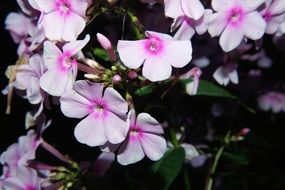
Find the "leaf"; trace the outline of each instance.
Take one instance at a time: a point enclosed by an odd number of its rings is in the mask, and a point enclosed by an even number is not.
[[[110,61],[109,57],[105,49],[101,48],[96,48],[94,49],[93,50],[93,54],[101,59],[105,61]]]
[[[159,189],[168,189],[179,173],[182,168],[185,158],[185,153],[184,148],[180,147],[178,148],[170,149],[162,158],[151,167],[151,170],[154,175],[155,181],[156,184],[159,185]]]
[[[239,154],[239,155],[227,152],[223,152],[222,156],[238,164],[243,165],[248,165],[249,162],[247,157],[245,157],[247,156],[243,154]]]
[[[135,93],[135,95],[139,96],[143,96],[151,94],[154,90],[156,86],[154,85],[156,84],[153,83],[149,84],[136,90]]]

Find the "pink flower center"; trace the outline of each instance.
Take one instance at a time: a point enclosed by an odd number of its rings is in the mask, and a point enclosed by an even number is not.
[[[95,99],[92,104],[91,106],[91,110],[90,110],[93,115],[97,118],[97,117],[106,116],[107,116],[107,112],[106,111],[108,107],[106,103],[103,99]]]
[[[241,7],[233,7],[233,8],[229,10],[227,18],[228,23],[233,26],[235,26],[239,24],[243,21],[245,13],[244,12],[243,8]]]
[[[71,4],[69,0],[57,0],[56,4],[55,6],[57,11],[59,11],[60,15],[61,15],[65,16],[69,14],[71,10]]]
[[[33,185],[26,185],[25,190],[36,190],[36,187]]]
[[[269,11],[267,11],[262,15],[265,21],[268,22],[270,21],[272,17],[272,13]]]
[[[58,61],[57,62],[59,66],[61,71],[66,71],[72,67],[72,65],[76,65],[77,64],[76,60],[72,59],[71,60],[71,56],[70,52],[65,52],[58,57]]]
[[[155,36],[151,36],[151,37],[147,39],[144,43],[145,50],[148,51],[146,52],[152,55],[156,55],[160,53],[163,49],[164,48],[163,43],[161,39]]]
[[[131,126],[129,132],[129,136],[130,140],[133,140],[131,141],[136,140],[138,139],[138,138],[142,136],[142,131],[136,126]]]

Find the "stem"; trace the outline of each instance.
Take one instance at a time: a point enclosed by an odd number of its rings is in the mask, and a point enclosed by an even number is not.
[[[217,166],[217,165],[224,150],[226,146],[224,145],[222,145],[219,149],[215,157],[215,159],[210,171],[209,176],[209,178],[206,186],[206,190],[212,190],[214,180],[213,176],[216,170]]]
[[[180,146],[180,145],[176,137],[176,134],[174,129],[172,128],[170,128],[170,132],[171,140],[174,146],[175,148],[176,146],[176,148]]]
[[[48,151],[57,158],[62,161],[66,163],[71,164],[73,163],[72,160],[69,159],[64,155],[56,149],[51,145],[45,141],[43,140],[42,144],[41,145],[42,147]]]
[[[188,172],[186,166],[184,166],[184,178],[185,186],[185,190],[191,190],[191,185],[190,185]]]
[[[95,74],[97,75],[103,72],[99,70],[85,65],[77,62],[78,70],[79,70],[86,73],[91,74]]]

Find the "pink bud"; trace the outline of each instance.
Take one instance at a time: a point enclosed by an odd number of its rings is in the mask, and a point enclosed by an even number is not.
[[[131,79],[133,79],[137,78],[138,75],[137,72],[136,72],[132,70],[131,69],[128,73],[128,77]]]
[[[248,128],[243,128],[240,133],[244,136],[248,134],[250,131],[250,129]]]
[[[97,33],[97,39],[98,41],[105,50],[112,49],[112,45],[110,41],[107,37],[100,33]]]
[[[112,82],[115,84],[119,84],[121,81],[121,76],[119,75],[114,75],[112,79]]]

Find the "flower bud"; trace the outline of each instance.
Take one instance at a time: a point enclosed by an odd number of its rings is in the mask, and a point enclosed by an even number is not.
[[[121,81],[121,76],[119,75],[114,75],[112,79],[112,82],[115,84],[119,84]]]
[[[138,75],[137,72],[136,72],[132,70],[131,69],[128,73],[128,77],[131,79],[133,79],[137,78]]]

